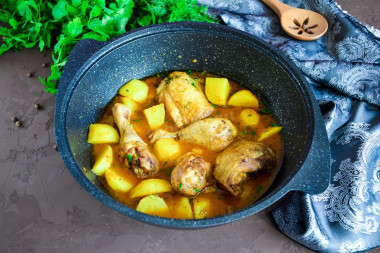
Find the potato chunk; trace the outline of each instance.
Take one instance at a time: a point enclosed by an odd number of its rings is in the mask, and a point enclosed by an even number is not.
[[[228,105],[233,106],[252,107],[256,109],[259,108],[259,101],[255,95],[253,94],[248,90],[241,90],[232,95],[228,102]]]
[[[120,102],[128,107],[132,113],[136,110],[140,109],[140,104],[131,99],[127,97],[119,96],[119,100]]]
[[[172,209],[173,218],[182,219],[193,219],[194,217],[190,202],[188,198],[186,197],[176,197]]]
[[[231,87],[228,81],[228,79],[224,78],[215,78],[207,77],[206,80],[205,92],[207,97],[210,102],[216,105],[226,105],[229,94]]]
[[[100,176],[102,176],[111,165],[113,161],[113,151],[111,146],[106,144],[102,152],[97,156],[96,156],[94,165],[92,169],[92,172],[97,175]]]
[[[107,124],[102,124],[96,123],[90,125],[89,130],[88,139],[88,143],[94,144],[111,143],[118,143],[119,141],[119,135],[116,129],[111,126]]]
[[[166,217],[170,217],[170,210],[168,206],[162,198],[158,196],[154,195],[149,195],[140,200],[140,201],[136,209],[138,211],[149,214],[154,215]]]
[[[161,104],[154,106],[151,107],[144,110],[144,114],[151,129],[152,130],[154,130],[158,128],[163,124],[164,124],[165,118],[165,110],[164,105],[162,102]]]
[[[260,116],[255,110],[251,109],[246,109],[242,110],[239,116],[240,123],[243,128],[250,127],[255,127],[259,124],[260,120]]]
[[[212,216],[211,215],[211,212],[210,203],[209,199],[200,197],[196,197],[193,202],[194,208],[194,215],[196,219],[201,219]]]
[[[174,162],[174,160],[180,156],[181,155],[181,151],[179,142],[174,139],[170,139],[162,138],[164,139],[160,139],[155,143],[154,148],[158,158],[161,162],[166,162],[170,164]]]
[[[140,80],[134,79],[133,79],[127,83],[119,89],[119,94],[123,96],[127,97],[135,101],[140,103],[144,103],[146,101],[148,94],[149,87],[146,83]]]
[[[162,179],[149,179],[141,181],[136,187],[135,187],[131,190],[130,195],[131,198],[136,198],[153,194],[155,194],[172,191],[173,189],[169,181]]]
[[[106,170],[105,174],[105,178],[107,182],[108,185],[116,192],[127,192],[134,187],[134,186],[137,182],[137,181],[133,176],[123,169],[119,167],[111,167]]]
[[[282,127],[280,126],[273,126],[275,127],[270,127],[263,132],[259,138],[258,141],[261,141],[274,135],[278,133],[282,130]]]

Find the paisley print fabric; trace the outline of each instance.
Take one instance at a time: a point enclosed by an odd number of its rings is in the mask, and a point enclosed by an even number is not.
[[[336,4],[329,0],[281,0],[286,4],[319,12],[328,20],[329,28],[325,36],[315,41],[305,42],[292,39],[283,32],[276,14],[258,0],[198,0],[202,4],[209,5],[211,14],[219,18],[224,24],[247,32],[261,38],[281,51],[300,68],[309,82],[320,105],[331,147],[331,172],[330,185],[326,191],[317,195],[295,192],[289,193],[286,200],[272,212],[273,219],[276,225],[283,233],[302,244],[314,250],[324,252],[357,252],[380,246],[380,76],[380,39],[350,16],[342,12]]]

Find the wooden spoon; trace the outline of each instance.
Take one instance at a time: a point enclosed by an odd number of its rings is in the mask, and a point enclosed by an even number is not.
[[[303,9],[296,8],[285,4],[277,0],[260,0],[271,8],[279,16],[282,28],[289,35],[299,40],[309,41],[314,40],[319,38],[325,34],[328,28],[328,24],[326,20],[323,16],[318,13],[311,11]]]

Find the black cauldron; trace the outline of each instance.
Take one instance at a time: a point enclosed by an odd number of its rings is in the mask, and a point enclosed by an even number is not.
[[[322,117],[319,108],[307,82],[300,71],[293,64],[271,45],[249,34],[221,25],[190,22],[160,24],[135,30],[109,42],[100,42],[92,40],[81,40],[73,50],[66,64],[60,82],[56,100],[55,123],[55,134],[60,153],[67,167],[78,182],[93,196],[108,206],[124,214],[144,222],[162,226],[178,228],[200,228],[223,224],[251,215],[267,207],[277,201],[290,191],[296,190],[313,194],[322,192],[327,188],[330,176],[330,150]],[[92,164],[91,147],[87,142],[89,124],[97,121],[105,107],[116,94],[121,85],[134,78],[139,79],[159,72],[188,69],[218,73],[242,84],[263,99],[274,112],[278,120],[283,127],[284,153],[282,164],[275,180],[263,197],[248,207],[233,213],[221,216],[199,220],[186,220],[163,218],[142,213],[128,207],[113,199],[91,171]]]

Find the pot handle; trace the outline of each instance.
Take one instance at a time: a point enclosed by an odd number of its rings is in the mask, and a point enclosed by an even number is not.
[[[314,136],[310,150],[310,151],[306,159],[301,168],[288,184],[287,187],[287,191],[294,191],[292,190],[301,191],[310,194],[317,194],[321,193],[326,190],[330,182],[331,172],[331,168],[330,159],[331,161],[330,146],[325,127],[323,120],[317,121],[317,119],[315,123]],[[319,108],[317,113],[321,114]]]
[[[90,39],[85,39],[80,41],[75,45],[70,54],[66,63],[62,74],[59,82],[57,95],[56,100],[56,105],[60,105],[61,100],[63,97],[72,79],[79,68],[95,53],[110,42],[102,42]]]

